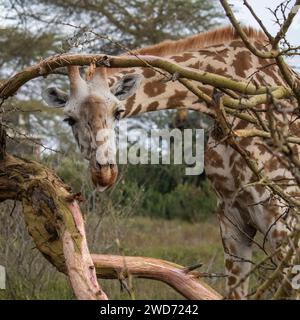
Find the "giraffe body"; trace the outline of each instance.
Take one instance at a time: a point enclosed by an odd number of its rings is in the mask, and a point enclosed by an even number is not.
[[[287,216],[280,206],[279,200],[272,197],[269,191],[261,184],[256,179],[242,157],[223,140],[216,126],[210,133],[205,153],[205,171],[213,186],[219,198],[219,206],[218,213],[221,234],[225,255],[225,266],[227,274],[227,290],[230,298],[240,299],[245,297],[248,292],[248,281],[244,281],[240,286],[236,287],[239,282],[249,271],[251,267],[253,240],[257,232],[262,233],[271,251],[276,249],[289,232],[286,224]],[[214,73],[239,81],[248,81],[258,87],[267,85],[272,86],[285,85],[280,72],[271,60],[261,59],[251,54],[230,28],[224,28],[206,34],[198,39],[194,38],[188,39],[189,45],[181,39],[178,43],[168,42],[135,51],[139,54],[147,54],[163,56],[183,66]],[[139,83],[136,92],[124,101],[124,110],[122,117],[130,117],[145,112],[176,108],[191,109],[216,117],[215,110],[204,103],[199,103],[198,98],[177,81],[167,83],[163,81],[162,75],[149,68],[131,68],[126,70],[108,70],[108,81],[111,88],[116,88],[125,75],[129,80],[132,75],[138,75]],[[254,138],[239,138],[239,143],[259,161],[259,166],[265,169],[264,173],[271,179],[286,179],[285,190],[299,196],[299,190],[293,185],[291,173],[283,167],[278,156],[272,154],[262,139]],[[256,47],[263,50],[266,42],[263,36],[251,29],[247,29],[248,33]],[[293,114],[288,113],[289,121],[294,124],[288,128],[283,126],[283,130],[288,130],[291,134],[298,135],[300,130],[300,123]],[[254,128],[256,126],[240,119],[232,117],[233,130]],[[208,95],[212,94],[212,87],[196,83]],[[222,31],[226,36],[221,38]],[[258,108],[267,107],[262,105]]]

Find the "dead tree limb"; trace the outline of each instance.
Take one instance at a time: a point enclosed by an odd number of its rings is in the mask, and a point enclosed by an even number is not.
[[[94,299],[106,300],[107,298],[106,294],[100,289],[95,272],[95,268],[88,247],[85,234],[84,224],[80,209],[76,200],[73,200],[68,206],[77,229],[78,234],[75,234],[79,241],[80,242],[74,241],[74,232],[73,235],[67,227],[62,236],[63,252],[68,275],[73,289],[77,298],[81,300]],[[76,247],[77,243],[80,247]],[[65,229],[65,226],[61,227]]]
[[[202,275],[194,271],[189,272],[188,269],[176,264],[159,259],[140,257],[128,257],[109,255],[92,254],[92,258],[96,269],[97,276],[109,279],[123,279],[131,275],[138,278],[155,279],[163,282],[169,285],[179,293],[183,295],[185,298],[193,300],[217,300],[222,298],[219,294],[206,284],[198,279]]]
[[[134,276],[159,280],[168,284],[185,297],[190,299],[209,300],[221,299],[222,297],[207,285],[198,279],[199,274],[187,271],[184,267],[161,260],[148,258],[96,255],[90,255],[86,239],[83,218],[76,200],[77,196],[72,194],[70,188],[66,185],[55,175],[53,171],[39,163],[11,156],[1,152],[2,160],[0,158],[0,201],[4,201],[9,199],[18,200],[22,203],[24,217],[29,233],[32,237],[38,250],[60,271],[68,275],[75,294],[78,299],[107,299],[106,295],[99,286],[96,276],[95,262],[98,278],[113,278],[120,279],[120,272],[125,270]],[[124,264],[126,258],[126,269]]]
[[[30,235],[31,235],[37,247],[46,258],[60,271],[68,275],[75,295],[79,299],[98,299],[102,300],[107,299],[106,295],[99,286],[91,257],[88,248],[81,214],[79,208],[75,199],[71,197],[67,186],[50,170],[38,163],[7,155],[1,147],[0,176],[0,201],[11,199],[21,201],[23,209],[24,218]],[[3,130],[1,136],[2,137],[1,146],[5,145],[5,135]]]

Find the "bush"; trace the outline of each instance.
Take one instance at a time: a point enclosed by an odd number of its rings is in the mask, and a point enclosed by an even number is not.
[[[216,208],[216,198],[214,193],[211,189],[209,182],[205,179],[198,187],[188,184],[179,184],[172,190],[168,193],[163,194],[152,188],[148,190],[144,196],[144,200],[142,204],[143,214],[153,216],[170,219],[176,218],[191,221],[198,221],[208,217],[213,214]]]
[[[125,175],[126,184],[136,184],[138,188],[142,193],[141,205],[139,213],[146,216],[160,217],[166,219],[174,219],[174,218],[191,221],[202,220],[215,212],[217,204],[216,196],[204,174],[199,176],[185,176],[184,171],[185,167],[178,165],[150,165],[152,166],[144,165],[132,166],[127,166],[127,171]]]

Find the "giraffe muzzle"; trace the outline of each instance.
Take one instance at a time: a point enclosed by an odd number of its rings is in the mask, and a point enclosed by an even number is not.
[[[98,164],[96,160],[94,159],[90,161],[90,170],[92,181],[94,185],[99,192],[103,192],[104,191],[110,187],[116,182],[118,175],[118,166],[115,164],[106,164],[102,165]]]

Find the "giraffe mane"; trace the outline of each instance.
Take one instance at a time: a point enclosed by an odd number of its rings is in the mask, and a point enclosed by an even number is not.
[[[184,52],[191,51],[195,51],[204,48],[208,46],[220,44],[231,41],[231,40],[240,39],[239,35],[233,27],[231,25],[217,28],[178,40],[166,40],[157,44],[134,50],[133,51],[134,54],[151,55],[163,57]],[[263,32],[252,27],[243,27],[243,30],[246,34],[248,38],[260,40],[266,40],[266,37]]]
[[[187,37],[182,39],[176,40],[166,40],[154,45],[152,45],[141,48],[136,49],[131,51],[131,54],[148,55],[163,57],[190,51],[190,52],[199,50],[213,45],[222,44],[233,40],[240,39],[239,35],[234,28],[230,25],[226,26],[220,27],[211,30]],[[242,29],[246,34],[248,38],[250,38],[262,41],[267,41],[266,37],[263,32],[252,27],[248,27],[244,26]],[[119,68],[108,68],[107,72],[109,76],[112,75],[121,70],[123,70]]]

